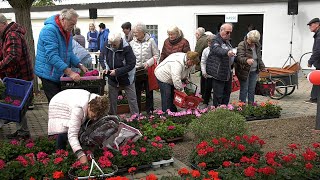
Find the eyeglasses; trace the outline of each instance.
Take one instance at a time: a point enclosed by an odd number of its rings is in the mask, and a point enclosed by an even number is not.
[[[232,31],[226,31],[224,32],[228,35],[232,33]]]

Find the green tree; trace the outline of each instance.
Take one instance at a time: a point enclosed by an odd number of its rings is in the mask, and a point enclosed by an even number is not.
[[[35,0],[33,4],[31,5],[34,7],[48,6],[52,6],[56,4],[51,0]]]

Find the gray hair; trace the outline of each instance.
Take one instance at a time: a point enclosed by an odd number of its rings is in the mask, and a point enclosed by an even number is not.
[[[7,23],[7,19],[4,15],[0,13],[0,23]]]
[[[259,42],[260,38],[260,34],[259,31],[255,30],[250,30],[252,31],[249,31],[247,35],[247,39],[248,39],[252,42],[254,43]]]
[[[176,33],[177,34],[177,38],[183,36],[182,32],[178,27],[174,25],[174,26],[169,27],[167,31],[168,35],[170,33]]]
[[[207,42],[212,42],[215,37],[215,34],[211,34],[207,35],[207,39],[206,37]]]
[[[79,35],[81,34],[81,32],[80,28],[76,27],[74,30],[74,34]]]
[[[196,32],[201,36],[205,34],[205,29],[202,27],[200,27],[196,29]]]
[[[108,36],[108,42],[110,43],[115,42],[119,42],[121,39],[121,33],[115,32],[110,32]]]
[[[224,30],[226,26],[231,26],[233,29],[233,24],[231,23],[226,23],[222,24],[220,28],[220,32]]]
[[[138,22],[133,28],[134,30],[143,32],[145,34],[147,32],[147,28],[146,25],[140,22]]]
[[[59,18],[62,19],[71,20],[73,18],[78,18],[79,16],[75,10],[73,9],[65,9],[61,10]]]

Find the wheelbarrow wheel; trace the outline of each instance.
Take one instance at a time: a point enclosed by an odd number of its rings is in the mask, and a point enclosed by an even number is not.
[[[285,95],[291,95],[294,91],[296,87],[297,86],[288,86],[287,89],[287,94]]]
[[[272,78],[271,80],[275,83],[275,87],[274,91],[270,91],[270,97],[271,99],[275,99],[277,100],[281,99],[287,95],[287,88],[286,84],[282,79],[278,78]]]

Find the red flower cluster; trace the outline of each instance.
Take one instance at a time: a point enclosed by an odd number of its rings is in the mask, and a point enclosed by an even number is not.
[[[203,178],[201,179],[203,180],[209,179],[212,180],[220,180],[219,177],[219,173],[212,170],[207,172],[206,171],[192,170],[189,171],[187,168],[182,168],[178,170],[178,174],[183,178],[189,179],[190,180],[194,178],[195,179]],[[203,165],[206,163],[200,163]]]

